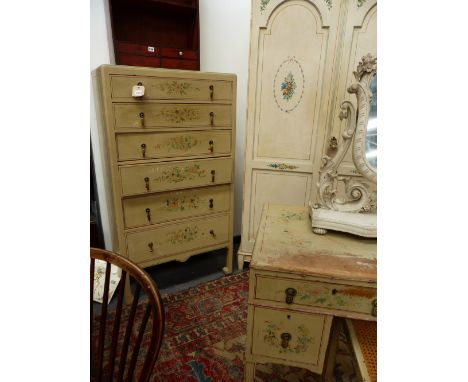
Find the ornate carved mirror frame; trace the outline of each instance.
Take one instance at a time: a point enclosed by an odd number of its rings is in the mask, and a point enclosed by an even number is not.
[[[377,184],[377,169],[372,166],[366,158],[366,138],[371,104],[373,96],[370,85],[377,71],[377,58],[369,54],[363,57],[354,74],[356,81],[347,89],[349,93],[357,95],[357,113],[353,104],[348,101],[342,103],[339,118],[347,120],[347,125],[342,134],[342,140],[334,157],[323,156],[319,174],[318,191],[318,197],[319,203],[310,206],[310,211],[313,231],[318,234],[326,234],[328,229],[341,231],[367,237],[376,237],[377,231],[376,223],[377,203],[377,192],[371,190],[370,183]],[[353,162],[357,170],[362,177],[346,176],[339,175],[338,169],[352,143]],[[344,196],[339,196],[337,190],[339,182],[344,182]]]

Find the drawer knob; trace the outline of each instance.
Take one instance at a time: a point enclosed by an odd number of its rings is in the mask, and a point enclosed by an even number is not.
[[[146,154],[146,144],[144,143],[141,144],[142,157],[145,158]]]
[[[210,199],[209,202],[209,208],[211,209],[215,206],[213,204],[214,200],[212,199]]]
[[[209,149],[210,153],[213,153],[214,151],[214,144],[213,140],[210,140],[209,143]]]
[[[372,307],[371,314],[372,316],[377,317],[377,299],[373,299],[372,302]]]
[[[142,127],[145,127],[145,114],[142,112],[141,111],[139,115],[140,119],[140,122]]]
[[[211,170],[212,179],[211,180],[214,184],[215,181],[215,170]]]
[[[213,126],[214,124],[214,112],[210,112],[210,125]]]
[[[214,86],[212,85],[209,86],[210,94],[210,99],[212,102],[214,95]]]
[[[285,290],[286,298],[285,302],[288,304],[292,304],[295,296],[297,295],[297,290],[293,288],[288,288]]]
[[[213,238],[216,238],[216,234],[215,234],[214,230],[210,230],[210,234],[211,234]]]
[[[290,341],[292,337],[290,333],[289,333],[286,332],[281,334],[281,345],[284,349],[288,348],[289,344],[289,340]]]
[[[148,192],[150,189],[149,181],[149,177],[145,177],[144,179],[145,183],[145,187]]]
[[[179,53],[179,56],[183,56],[184,52],[183,54],[183,51],[179,51],[178,55]]]
[[[148,245],[150,252],[153,252],[153,242],[149,242],[151,243],[148,243]]]
[[[151,212],[150,208],[146,208],[146,215],[149,222],[151,222]]]

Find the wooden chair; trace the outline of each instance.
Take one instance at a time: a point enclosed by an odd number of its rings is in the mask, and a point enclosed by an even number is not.
[[[91,248],[90,306],[91,326],[91,380],[96,382],[107,381],[137,381],[144,382],[148,381],[160,350],[164,328],[164,311],[161,297],[155,283],[144,270],[131,261],[115,253],[101,249]],[[103,299],[100,318],[94,319],[94,304],[93,300],[95,265],[95,259],[106,261],[106,266]],[[109,284],[111,265],[115,265],[123,270],[117,290],[115,314],[108,309]],[[125,288],[130,285],[126,277],[131,277],[134,281],[133,299],[128,307],[124,305]],[[128,315],[125,333],[122,338],[120,325],[123,311],[124,316]],[[93,347],[93,323],[98,333],[98,339],[95,338]],[[146,305],[143,314],[138,315],[136,311],[141,310],[142,305]],[[136,371],[137,361],[139,365],[143,364],[140,372]],[[106,347],[106,327],[111,339],[107,338],[107,345]],[[146,330],[148,322],[152,323],[151,329]],[[112,334],[110,332],[110,326],[113,320]],[[136,318],[142,316],[141,320]],[[145,330],[150,333],[145,334]]]

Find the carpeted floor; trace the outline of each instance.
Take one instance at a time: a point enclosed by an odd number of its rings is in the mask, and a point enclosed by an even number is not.
[[[248,271],[204,283],[184,291],[163,295],[166,317],[166,326],[162,347],[150,381],[187,382],[235,382],[243,380],[243,354],[245,345],[247,314],[248,280]],[[259,381],[280,382],[318,381],[317,376],[307,370],[270,364],[257,365],[256,377]],[[346,338],[343,334],[340,341],[335,368],[336,382],[357,382],[351,355],[347,347]],[[93,333],[93,344],[98,334]],[[113,324],[111,319],[109,325]]]

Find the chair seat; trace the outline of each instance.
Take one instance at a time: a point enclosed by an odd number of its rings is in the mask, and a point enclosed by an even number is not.
[[[362,379],[363,382],[377,382],[377,322],[360,320],[346,319],[346,323],[351,343]]]

